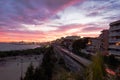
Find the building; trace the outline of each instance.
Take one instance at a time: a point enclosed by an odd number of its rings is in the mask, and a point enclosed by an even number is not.
[[[120,20],[110,23],[109,36],[109,53],[115,55],[116,56],[120,56]]]
[[[98,38],[90,38],[90,40],[89,38],[90,42],[88,42],[88,50],[93,51],[93,53],[95,53],[99,50],[100,46],[100,42]]]
[[[80,39],[82,37],[78,36],[68,36],[64,38],[61,44],[65,47],[69,49],[70,50],[72,50],[72,45],[74,41]]]
[[[100,42],[98,38],[88,38],[88,40],[89,40],[86,48],[80,51],[87,54],[95,55],[94,54],[99,51],[100,46]]]
[[[109,30],[104,30],[102,31],[101,32],[101,33],[98,38],[99,38],[100,44],[100,49],[99,47],[100,52],[104,55],[106,55],[110,52],[108,52],[109,42]]]

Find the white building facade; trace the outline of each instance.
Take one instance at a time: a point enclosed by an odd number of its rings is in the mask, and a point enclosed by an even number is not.
[[[120,20],[110,23],[109,36],[109,53],[115,55],[115,56],[119,56],[120,58]]]

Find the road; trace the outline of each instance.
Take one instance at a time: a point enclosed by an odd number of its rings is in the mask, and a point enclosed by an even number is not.
[[[82,65],[82,67],[86,67],[92,62],[88,60],[79,56],[78,56],[75,54],[65,49],[60,46],[54,45],[54,49],[55,53],[59,54],[58,55],[63,57],[66,63],[67,64],[73,68],[71,69],[75,68],[76,70],[80,70]]]

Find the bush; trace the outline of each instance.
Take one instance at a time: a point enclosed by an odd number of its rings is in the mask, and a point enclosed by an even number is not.
[[[104,79],[106,75],[105,68],[102,56],[100,55],[102,54],[97,53],[97,55],[92,58],[92,62],[93,61],[90,65],[90,67],[89,65],[86,71],[86,80],[106,80]]]

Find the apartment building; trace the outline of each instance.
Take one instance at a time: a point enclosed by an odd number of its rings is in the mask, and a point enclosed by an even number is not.
[[[100,49],[99,47],[100,52],[104,55],[107,55],[108,53],[109,41],[108,43],[109,39],[109,30],[102,30],[101,33],[98,38],[100,42]]]
[[[88,38],[88,40],[89,40],[86,48],[81,50],[81,52],[88,54],[95,55],[97,51],[98,53],[100,46],[100,40],[97,38]]]
[[[120,56],[120,20],[110,23],[109,36],[109,53],[117,56]]]

